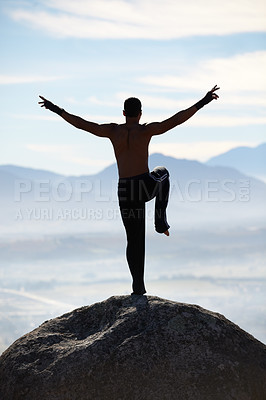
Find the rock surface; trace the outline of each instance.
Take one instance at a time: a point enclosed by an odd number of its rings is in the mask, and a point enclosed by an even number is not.
[[[121,399],[134,400],[191,400],[266,400],[266,346],[220,315],[206,310],[198,306],[179,303],[151,296],[118,296],[74,311],[44,323],[38,328],[19,339],[4,352],[0,358],[0,398],[4,400],[117,400]]]

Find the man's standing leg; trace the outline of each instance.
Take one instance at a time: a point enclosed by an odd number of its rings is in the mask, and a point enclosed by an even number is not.
[[[129,267],[133,280],[132,289],[133,287],[133,294],[138,294],[140,295],[146,293],[144,282],[144,273],[145,251],[145,202],[136,202],[138,203],[120,201],[119,203],[122,219],[125,227],[127,238],[127,243],[126,254],[127,260]]]

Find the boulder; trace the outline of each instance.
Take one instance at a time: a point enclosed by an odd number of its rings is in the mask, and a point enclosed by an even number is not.
[[[0,399],[7,400],[123,400],[178,400],[266,400],[266,346],[221,315],[204,309],[196,305],[183,304],[152,296],[134,296],[114,296],[104,301],[78,309],[54,319],[44,322],[40,327],[25,335],[12,344],[0,357]]]

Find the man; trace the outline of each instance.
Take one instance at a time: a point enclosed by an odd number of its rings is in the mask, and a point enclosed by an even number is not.
[[[167,222],[166,213],[169,191],[169,174],[165,167],[157,167],[150,173],[148,165],[148,147],[152,136],[162,134],[188,120],[201,108],[213,100],[219,97],[215,92],[219,89],[216,84],[199,102],[187,109],[181,111],[161,122],[155,122],[143,125],[139,123],[142,114],[141,103],[139,99],[133,97],[125,100],[123,114],[127,121],[123,124],[100,124],[88,121],[71,114],[60,108],[41,96],[40,105],[60,115],[63,119],[77,128],[91,133],[97,136],[109,138],[112,143],[118,167],[119,176],[118,189],[118,196],[121,215],[125,227],[127,238],[127,246],[126,255],[133,282],[133,294],[142,295],[146,292],[144,281],[145,239],[145,203],[155,197],[155,230],[168,236],[170,227]]]

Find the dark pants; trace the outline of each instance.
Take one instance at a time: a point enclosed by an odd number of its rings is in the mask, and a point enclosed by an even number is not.
[[[152,172],[139,175],[132,177],[119,179],[118,188],[118,194],[121,216],[125,227],[127,238],[127,245],[126,254],[129,267],[133,280],[133,293],[138,294],[143,294],[146,292],[144,282],[145,241],[145,202],[146,202],[156,197],[155,204],[155,230],[160,233],[164,232],[170,227],[167,222],[166,215],[166,208],[168,203],[169,191],[169,173],[165,167],[156,167]]]

